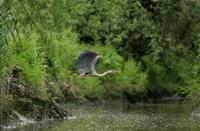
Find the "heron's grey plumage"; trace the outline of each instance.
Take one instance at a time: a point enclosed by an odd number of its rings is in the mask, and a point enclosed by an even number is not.
[[[98,55],[97,53],[89,51],[84,51],[80,53],[76,64],[77,64],[77,68],[80,74],[80,76],[90,75],[97,76],[101,77],[107,75],[107,74],[111,74],[117,71],[111,70],[110,70],[100,74],[96,72],[96,67],[98,66],[99,60],[101,56],[102,55]]]
[[[79,72],[79,73],[83,74],[81,73],[87,73],[85,74],[90,73],[94,72],[93,71],[92,66],[92,64],[94,64],[94,68],[96,68],[99,62],[99,60],[100,59],[96,60],[95,64],[93,60],[94,60],[97,55],[98,57],[98,54],[94,52],[88,51],[83,51],[85,52],[81,52],[77,60],[77,68]]]

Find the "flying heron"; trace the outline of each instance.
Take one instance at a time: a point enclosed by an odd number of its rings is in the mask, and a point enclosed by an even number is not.
[[[97,53],[90,51],[84,51],[80,53],[76,64],[77,64],[77,68],[80,74],[79,77],[86,76],[95,76],[102,77],[108,74],[111,74],[116,72],[116,70],[109,70],[103,73],[97,73],[95,68],[98,66],[99,60],[102,56]]]

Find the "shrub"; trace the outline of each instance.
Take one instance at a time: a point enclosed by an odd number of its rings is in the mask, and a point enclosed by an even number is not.
[[[17,65],[21,67],[23,69],[21,74],[20,76],[22,81],[27,84],[31,86],[29,87],[35,87],[41,94],[41,96],[46,96],[44,85],[45,79],[46,74],[45,69],[43,54],[40,52],[39,51],[40,48],[38,42],[37,43],[38,36],[36,35],[32,35],[28,37],[24,35],[20,34],[20,39],[16,39],[18,40],[16,41],[10,37],[9,38],[8,40],[9,46],[10,61],[9,62],[11,66],[13,65]]]
[[[102,86],[101,82],[98,78],[92,77],[87,77],[77,80],[76,84],[78,85],[78,89],[79,93],[80,94],[87,98],[92,99],[101,99],[103,97],[105,89]]]
[[[145,87],[147,83],[147,75],[140,70],[140,65],[135,63],[133,59],[126,62],[117,52],[111,45],[96,45],[79,44],[77,40],[77,35],[69,30],[62,33],[52,33],[50,32],[46,34],[41,36],[34,34],[27,36],[20,34],[20,39],[15,41],[9,37],[9,47],[10,59],[10,65],[19,65],[23,70],[21,74],[21,79],[26,83],[32,86],[37,88],[44,95],[42,96],[47,96],[47,88],[50,96],[54,96],[59,97],[63,99],[65,87],[63,84],[67,81],[73,82],[68,84],[74,84],[77,92],[81,95],[91,99],[100,99],[104,97],[110,93],[117,97],[122,90],[130,93],[131,94],[145,92]],[[118,70],[118,73],[111,76],[106,76],[102,78],[98,78],[88,77],[80,79],[77,79],[78,74],[75,63],[78,56],[81,51],[85,51],[88,50],[97,52],[103,56],[96,71],[100,73],[112,69]],[[45,85],[45,82],[50,83],[50,84]]]

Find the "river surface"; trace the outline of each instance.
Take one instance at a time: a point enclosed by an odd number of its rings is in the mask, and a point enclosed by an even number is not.
[[[37,123],[22,127],[14,129],[8,129],[6,130],[19,131],[78,131],[200,131],[200,120],[197,114],[192,113],[192,109],[190,104],[171,103],[171,104],[167,103],[163,104],[135,104],[131,105],[123,102],[109,102],[104,104],[92,104],[82,105],[70,104],[63,106],[66,108],[71,112],[72,112],[73,116],[66,119],[67,120],[59,121],[37,122]]]

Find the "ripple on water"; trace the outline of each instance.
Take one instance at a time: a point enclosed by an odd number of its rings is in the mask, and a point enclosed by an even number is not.
[[[47,126],[41,127],[37,124],[38,128],[33,127],[23,128],[23,129],[31,131],[35,131],[37,129],[45,130],[60,131],[118,131],[157,131],[155,130],[162,131],[200,131],[200,122],[198,118],[193,116],[192,113],[191,106],[184,104],[152,104],[136,105],[132,105],[128,107],[123,105],[117,104],[113,104],[104,105],[98,105],[100,106],[93,105],[71,106],[70,108],[74,115],[62,122],[60,122],[54,125],[53,126],[50,122],[51,128]]]

